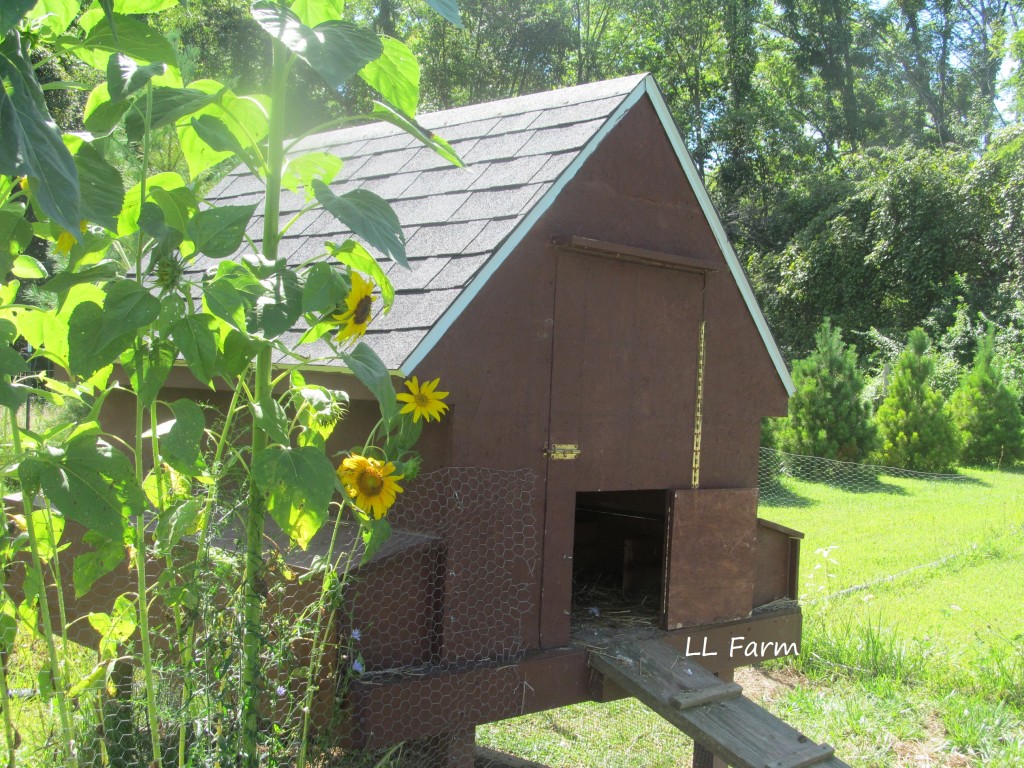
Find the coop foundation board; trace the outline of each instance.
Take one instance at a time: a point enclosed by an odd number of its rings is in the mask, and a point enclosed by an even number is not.
[[[591,654],[602,652],[610,643],[621,641],[625,633],[594,632],[591,636],[574,638],[570,646],[531,654],[514,663],[482,662],[444,671],[438,670],[413,677],[367,676],[355,683],[349,695],[366,741],[358,746],[375,749],[406,739],[419,739],[443,734],[451,728],[453,712],[479,713],[479,719],[466,724],[475,725],[587,701],[608,702],[631,695],[590,667]],[[631,634],[640,639],[661,638],[684,657],[689,647],[693,659],[710,672],[731,674],[731,669],[784,655],[799,647],[802,622],[801,610],[794,604],[786,604],[748,618],[665,633],[650,629]],[[446,701],[445,716],[432,725],[424,720],[424,710],[435,710]],[[758,658],[747,658],[743,651],[752,642],[758,647]],[[736,646],[736,638],[742,638],[740,648]]]

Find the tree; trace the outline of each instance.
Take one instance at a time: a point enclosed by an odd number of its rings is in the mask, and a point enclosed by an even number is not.
[[[979,346],[972,371],[966,376],[952,397],[951,404],[954,423],[959,430],[963,444],[962,460],[968,464],[1005,466],[1024,458],[1024,420],[1014,394],[1004,383],[1002,364],[995,351],[995,330],[992,326]]]
[[[794,392],[789,401],[789,415],[778,436],[779,448],[787,452],[846,461],[862,461],[874,447],[876,436],[874,427],[870,420],[870,407],[863,397],[864,379],[857,366],[857,356],[854,348],[843,343],[840,329],[832,327],[827,317],[815,336],[816,348],[806,359],[795,361],[793,368]]]
[[[930,472],[947,472],[954,464],[958,456],[959,437],[941,395],[931,387],[930,380],[936,364],[929,353],[929,341],[923,329],[915,328],[909,335],[907,345],[898,360],[889,390],[876,415],[880,440],[879,459],[885,465]]]

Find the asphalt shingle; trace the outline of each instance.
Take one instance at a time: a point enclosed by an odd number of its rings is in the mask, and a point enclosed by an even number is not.
[[[458,168],[398,128],[380,122],[307,137],[296,144],[292,152],[324,151],[345,158],[345,166],[331,187],[336,195],[359,187],[374,192],[390,202],[403,227],[411,269],[400,268],[376,254],[397,291],[393,311],[372,321],[365,339],[390,369],[399,370],[432,326],[445,314],[525,217],[533,209],[622,102],[643,80],[638,76],[450,110],[420,117],[419,124],[448,140],[469,168]],[[281,244],[281,254],[298,264],[323,254],[325,240],[339,242],[351,235],[345,226],[326,211],[303,213]],[[262,215],[262,185],[243,169],[228,176],[211,196],[222,204],[259,204]],[[304,205],[302,192],[282,194],[282,224]],[[334,358],[328,344],[317,342],[298,350],[306,356]],[[263,215],[254,216],[248,231],[255,241],[262,235]],[[286,345],[295,345],[303,330],[297,327],[282,339]]]

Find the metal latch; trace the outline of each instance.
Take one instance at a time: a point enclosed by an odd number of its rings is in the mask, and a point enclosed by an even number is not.
[[[545,446],[545,456],[553,460],[575,460],[581,451],[577,444],[553,444]]]

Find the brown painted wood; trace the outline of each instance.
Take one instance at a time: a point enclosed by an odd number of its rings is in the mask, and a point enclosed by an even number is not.
[[[753,608],[754,550],[756,531],[756,489],[701,489],[675,492],[672,506],[664,613],[665,626],[670,629],[747,616]]]
[[[795,541],[799,544],[799,540],[780,530],[780,526],[765,525],[766,521],[759,518],[757,522],[753,603],[755,607],[781,599],[795,599],[792,580],[791,543]]]
[[[655,250],[608,242],[578,236],[554,237],[551,243],[560,248],[598,257],[615,259],[643,265],[703,273],[718,271],[718,267],[707,259],[699,259]]]

